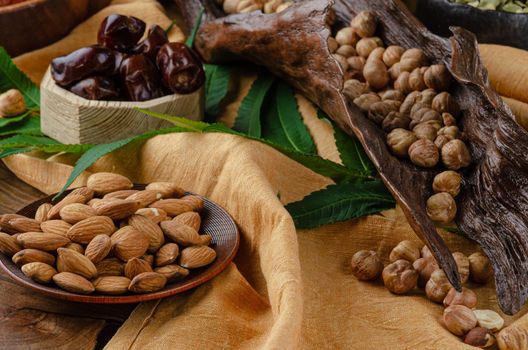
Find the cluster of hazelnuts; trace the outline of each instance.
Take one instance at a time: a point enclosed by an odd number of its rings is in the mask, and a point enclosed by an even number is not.
[[[504,321],[500,315],[491,310],[476,310],[477,302],[477,296],[472,290],[464,287],[460,293],[452,287],[443,270],[439,268],[438,264],[427,246],[420,247],[415,241],[403,240],[391,252],[389,256],[390,265],[384,266],[377,253],[373,251],[361,250],[354,254],[351,260],[351,271],[358,280],[365,281],[373,281],[378,279],[381,274],[385,286],[390,292],[400,295],[408,293],[419,287],[425,289],[426,296],[433,302],[443,304],[445,308],[443,318],[446,328],[455,335],[462,336],[466,344],[484,348],[492,345],[495,341],[494,333],[498,332],[504,325]],[[469,257],[459,251],[453,254],[462,283],[466,284],[470,279],[473,283],[484,284],[490,280],[493,274],[489,259],[483,254],[479,252],[471,254]]]
[[[261,11],[267,14],[273,13],[277,13],[282,11],[289,7],[294,1],[282,0],[217,0],[217,3],[222,6],[223,9],[226,14],[242,13],[246,13],[256,11]]]
[[[386,140],[388,147],[395,156],[408,159],[415,165],[425,168],[433,168],[440,164],[449,170],[439,175],[435,180],[433,187],[436,194],[429,199],[427,212],[433,221],[443,224],[448,224],[456,217],[456,204],[453,198],[458,194],[460,186],[460,176],[456,171],[469,165],[471,160],[470,153],[463,140],[464,136],[457,126],[457,119],[460,114],[460,109],[456,101],[448,91],[452,78],[444,64],[429,65],[429,60],[420,48],[405,49],[395,45],[384,47],[383,41],[375,35],[378,21],[372,12],[364,11],[353,18],[349,27],[345,27],[336,32],[335,37],[330,37],[328,43],[330,51],[343,70],[345,78],[343,93],[375,123],[387,133]]]

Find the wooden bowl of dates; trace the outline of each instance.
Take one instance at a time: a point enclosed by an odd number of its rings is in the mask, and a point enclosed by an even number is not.
[[[206,232],[213,237],[209,246],[216,252],[216,259],[207,266],[191,269],[189,275],[177,281],[169,282],[160,290],[153,292],[141,294],[136,294],[129,292],[119,295],[95,294],[88,295],[66,291],[53,284],[40,284],[29,278],[22,272],[21,268],[14,263],[10,257],[0,253],[0,267],[19,284],[44,295],[59,299],[83,303],[114,304],[134,303],[163,298],[192,289],[212,279],[226,269],[237,253],[239,245],[239,234],[236,224],[227,212],[218,205],[205,197],[201,197],[203,201],[203,207],[200,211],[201,223],[201,231]],[[34,202],[20,210],[17,214],[31,218],[35,216],[38,208],[45,203],[56,204],[74,190],[69,190],[55,200],[53,195]],[[134,184],[133,190],[144,190],[146,185]],[[186,195],[192,194],[186,191]]]
[[[4,47],[11,56],[16,56],[26,52],[31,51],[50,44],[65,36],[77,25],[90,15],[108,4],[111,0],[100,0],[96,1],[82,0],[73,1],[69,0],[0,0],[0,7],[0,46]]]
[[[469,5],[458,3],[454,3],[447,0],[419,0],[417,3],[416,14],[419,19],[434,33],[448,38],[452,34],[449,28],[452,26],[460,26],[474,33],[480,43],[499,44],[516,47],[523,49],[528,49],[528,42],[525,36],[528,31],[528,14],[524,13],[514,13],[497,10],[483,10]]]

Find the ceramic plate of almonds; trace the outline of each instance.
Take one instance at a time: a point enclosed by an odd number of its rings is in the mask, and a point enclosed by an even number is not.
[[[195,287],[215,277],[233,260],[239,245],[239,234],[233,219],[220,207],[206,198],[185,191],[172,182],[156,182],[145,185],[133,184],[128,178],[112,173],[95,173],[89,177],[86,186],[68,191],[56,200],[52,200],[53,196],[35,202],[14,214],[0,215],[0,265],[17,282],[45,295],[66,300],[91,303],[132,303],[166,297]]]

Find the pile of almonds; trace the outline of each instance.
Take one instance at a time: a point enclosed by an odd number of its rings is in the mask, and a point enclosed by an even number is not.
[[[425,295],[433,302],[443,304],[445,308],[443,318],[444,323],[447,329],[454,334],[463,337],[466,344],[482,348],[489,347],[495,343],[495,334],[505,325],[502,317],[493,310],[477,310],[477,296],[472,290],[464,287],[460,293],[454,289],[449,282],[443,270],[439,268],[438,264],[427,246],[420,247],[417,243],[407,240],[403,240],[390,252],[389,259],[390,263],[385,267],[375,251],[361,250],[354,254],[351,260],[351,269],[356,279],[364,281],[372,281],[378,279],[381,275],[386,288],[393,293],[399,295],[408,293],[418,288],[425,288]],[[486,284],[491,278],[493,273],[490,262],[486,256],[479,252],[472,254],[468,257],[459,251],[453,254],[462,283],[466,284],[469,280],[478,284]]]
[[[197,195],[188,195],[175,184],[167,182],[153,182],[143,190],[135,190],[131,181],[126,177],[112,173],[95,173],[88,178],[86,187],[76,188],[56,204],[46,203],[39,207],[33,219],[15,214],[0,215],[0,252],[10,257],[26,276],[39,283],[46,284],[53,282],[62,289],[75,293],[88,294],[95,292],[107,295],[120,295],[128,292],[139,293],[150,293],[164,288],[166,283],[182,279],[189,275],[189,270],[205,266],[213,262],[216,257],[216,251],[209,247],[212,237],[207,234],[199,234],[201,219],[199,212],[203,207],[203,200]]]
[[[242,13],[246,13],[256,11],[261,11],[267,14],[273,13],[277,13],[282,11],[289,7],[294,1],[282,0],[217,0],[217,3],[222,6],[223,9],[226,14]]]
[[[449,224],[456,217],[456,204],[453,197],[459,193],[460,181],[459,169],[469,166],[471,159],[469,150],[463,140],[464,136],[457,126],[457,119],[460,115],[460,109],[454,97],[448,92],[452,78],[444,64],[429,64],[429,60],[421,49],[417,48],[406,49],[396,45],[385,47],[383,41],[375,35],[377,27],[377,20],[373,12],[363,11],[352,19],[349,27],[341,28],[328,42],[329,50],[344,72],[345,80],[343,91],[346,97],[364,112],[366,116],[387,133],[386,140],[388,147],[395,156],[408,159],[417,166],[425,168],[444,167],[449,171],[441,172],[433,185],[435,193],[427,202],[427,211],[430,218],[437,223]]]

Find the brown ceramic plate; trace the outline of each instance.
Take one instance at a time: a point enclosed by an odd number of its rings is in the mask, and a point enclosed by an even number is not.
[[[125,303],[134,303],[167,297],[196,287],[212,279],[225,269],[233,259],[237,252],[239,245],[239,233],[235,223],[228,213],[218,205],[204,197],[204,209],[200,212],[202,219],[202,231],[212,235],[212,242],[211,247],[216,251],[217,257],[213,263],[202,268],[190,270],[191,272],[186,278],[180,281],[168,284],[161,291],[145,294],[135,294],[129,293],[117,296],[100,295],[96,294],[85,295],[68,292],[61,289],[52,284],[48,285],[39,284],[28,278],[23,274],[19,267],[14,264],[9,257],[0,253],[0,266],[18,283],[35,291],[54,298],[86,303],[114,304]],[[68,191],[56,201],[52,201],[53,195],[35,202],[20,210],[18,214],[33,217],[38,207],[43,203],[50,202],[55,203],[71,191]],[[135,189],[143,189],[145,185],[136,185]]]

